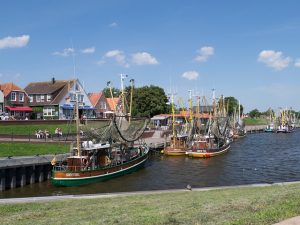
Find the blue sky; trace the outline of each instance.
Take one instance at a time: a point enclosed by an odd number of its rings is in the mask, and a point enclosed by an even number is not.
[[[205,95],[210,97],[212,88],[216,88],[216,95],[234,96],[241,101],[247,111],[256,108],[264,112],[267,108],[292,107],[296,110],[300,110],[299,100],[300,70],[300,2],[296,0],[281,1],[277,0],[254,1],[204,1],[198,0],[192,1],[169,0],[162,1],[124,0],[90,1],[41,1],[2,1],[0,9],[0,82],[14,82],[24,88],[29,82],[50,80],[53,76],[57,79],[74,79],[74,60],[75,62],[75,75],[85,86],[88,93],[103,90],[107,81],[112,81],[114,86],[119,87],[120,74],[124,73],[135,79],[138,86],[154,84],[163,87],[168,93],[171,89],[183,98],[187,98],[189,90],[193,90],[193,95]]]

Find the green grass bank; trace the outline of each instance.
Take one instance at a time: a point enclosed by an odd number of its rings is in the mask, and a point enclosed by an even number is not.
[[[264,118],[253,118],[247,117],[249,118],[244,118],[243,120],[245,124],[246,125],[266,125],[268,124],[268,120]]]
[[[33,156],[39,154],[39,155],[56,154],[60,154],[69,152],[70,148],[70,144],[59,144],[39,143],[25,143],[11,142],[9,143],[0,143],[0,157],[15,156]]]
[[[25,124],[19,123],[21,124],[4,125],[0,125],[0,134],[11,135],[33,135],[35,134],[37,130],[43,130],[41,131],[48,130],[52,136],[55,132],[56,127],[57,128],[61,128],[64,135],[65,135],[69,133],[75,133],[76,131],[76,127],[75,123],[69,124],[66,121],[66,124],[47,124],[45,121],[45,124]],[[88,121],[86,126],[84,125],[81,126],[84,131],[84,129],[95,128],[101,128],[105,126],[110,122],[107,121]]]
[[[124,197],[101,198],[87,199],[60,200],[36,203],[22,203],[16,204],[0,205],[0,210],[1,224],[108,224],[137,224],[141,225],[146,224],[210,224],[214,225],[219,224],[239,224],[243,225],[248,224],[272,224],[295,216],[300,215],[300,184],[287,184],[285,185],[275,185],[264,187],[239,187],[227,189],[222,189],[206,191],[194,191],[178,192],[155,194],[142,194]]]

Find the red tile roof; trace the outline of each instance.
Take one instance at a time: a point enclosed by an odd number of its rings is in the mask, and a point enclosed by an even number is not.
[[[97,92],[99,93],[90,93],[89,96],[88,96],[93,106],[95,107],[100,99],[103,93],[101,92]]]
[[[115,108],[116,106],[119,102],[119,97],[115,98],[106,98],[107,100],[108,105],[111,111],[115,111]]]
[[[19,91],[26,92],[23,89],[11,82],[12,83],[8,83],[2,84],[0,85],[0,89],[3,93],[5,98],[6,96],[7,98],[7,94],[8,96],[10,92],[15,91]]]

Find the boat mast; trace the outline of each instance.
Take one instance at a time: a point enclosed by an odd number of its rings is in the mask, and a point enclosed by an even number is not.
[[[109,89],[113,104],[113,110],[115,114],[115,112],[116,108],[113,94],[111,84],[110,80],[109,82],[108,80],[107,85]]]
[[[172,92],[171,97],[171,102],[172,106],[171,104],[172,108],[171,106],[172,110],[172,126],[173,142],[173,146],[177,145],[176,144],[176,142],[175,138],[176,140],[175,133],[175,116],[174,101],[174,95]]]
[[[128,75],[124,74],[120,74],[121,82],[121,88],[122,104],[122,109],[124,114],[126,114],[125,103],[125,98],[124,85],[124,81],[126,77],[127,79]]]
[[[134,79],[132,79],[130,80],[131,86],[131,91],[130,98],[130,102],[129,117],[129,125],[131,121],[132,104],[133,98],[133,93],[134,83]]]
[[[241,117],[240,119],[241,114],[240,101],[239,99],[238,102],[238,108],[239,106],[238,111],[238,122],[240,125]]]
[[[81,152],[80,139],[80,132],[79,127],[80,123],[79,116],[79,110],[78,95],[78,93],[80,92],[76,91],[76,103],[75,107],[76,113],[75,111],[76,115],[76,130],[77,146],[77,155],[80,156],[81,156]]]
[[[189,94],[189,112],[190,116],[189,117],[190,123],[192,121],[193,117],[193,111],[192,106],[193,108],[192,103],[193,105],[192,100],[192,90],[188,90]]]

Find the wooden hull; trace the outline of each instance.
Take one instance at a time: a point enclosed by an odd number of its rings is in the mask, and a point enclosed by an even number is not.
[[[88,170],[75,172],[69,171],[52,171],[52,175],[51,180],[53,185],[58,186],[76,186],[88,184],[102,181],[126,174],[131,173],[143,167],[148,158],[148,154],[143,155],[138,158],[127,163],[115,166],[110,166],[93,170]]]
[[[168,148],[164,149],[163,153],[166,155],[173,156],[181,156],[186,155],[186,151],[185,149],[171,148]]]
[[[229,144],[222,147],[223,148],[215,149],[198,149],[194,151],[188,151],[186,154],[191,157],[202,158],[207,158],[215,156],[226,153],[229,150],[230,146]]]

